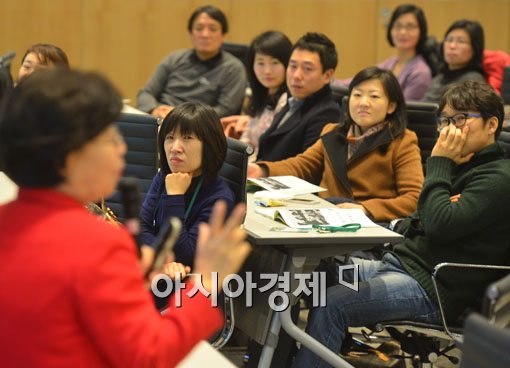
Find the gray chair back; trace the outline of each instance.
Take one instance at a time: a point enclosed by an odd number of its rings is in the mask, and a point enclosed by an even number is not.
[[[247,175],[248,157],[253,153],[253,149],[247,144],[237,140],[227,137],[227,153],[223,164],[219,172],[219,176],[225,180],[234,193],[236,203],[246,203],[246,183]]]
[[[407,128],[415,132],[418,138],[418,144],[420,149],[422,160],[422,164],[425,172],[425,164],[428,157],[430,157],[431,152],[437,140],[438,133],[437,132],[437,125],[436,121],[438,105],[433,103],[406,101],[407,120],[408,118]]]
[[[253,153],[253,149],[248,145],[235,139],[227,137],[227,153],[223,164],[218,175],[225,180],[235,195],[235,203],[246,203],[246,183],[247,175],[248,157]],[[233,300],[225,294],[223,294],[223,303],[222,307],[224,314],[224,324],[222,329],[211,343],[214,348],[219,349],[223,347],[230,339],[234,330],[235,320],[234,315]]]
[[[464,342],[462,347],[461,368],[483,368],[487,367],[496,368],[505,368],[510,367],[510,329],[504,329],[493,325],[484,318],[478,314],[474,313],[467,318],[464,331]]]
[[[127,145],[126,164],[123,177],[133,177],[138,179],[141,197],[140,201],[142,202],[158,169],[157,134],[157,120],[154,116],[140,114],[122,113],[116,123]],[[124,216],[120,191],[117,189],[110,198],[106,200],[107,206],[122,220]]]
[[[499,144],[505,151],[508,157],[510,158],[510,131],[508,130],[502,130],[499,135],[497,140]]]
[[[347,104],[349,93],[348,87],[340,85],[334,84],[330,84],[334,100],[337,102],[340,107],[341,111],[341,116],[343,117],[347,110]]]
[[[486,290],[483,305],[483,313],[488,319],[490,323],[503,328],[510,327],[510,274],[505,277],[489,285]]]
[[[464,342],[462,348],[461,368],[479,368],[486,367],[497,368],[510,367],[510,329],[508,328],[510,325],[510,275],[507,276],[493,283],[486,289],[483,308],[483,313],[486,318],[476,313],[470,314],[466,321],[464,331]]]
[[[10,70],[11,62],[15,56],[15,52],[11,51],[6,54],[0,57],[0,101],[2,101],[4,96],[5,96],[13,89],[14,85],[11,74]]]
[[[225,41],[222,45],[222,50],[229,52],[231,54],[240,60],[243,64],[244,66],[246,63],[246,59],[249,48],[249,45],[240,43],[229,42]]]
[[[501,88],[501,94],[505,104],[510,104],[510,65],[507,65],[504,70],[504,71]]]

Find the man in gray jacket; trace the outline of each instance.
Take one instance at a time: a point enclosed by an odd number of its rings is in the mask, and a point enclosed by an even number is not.
[[[145,87],[138,93],[137,104],[139,109],[158,117],[163,118],[177,105],[184,102],[201,102],[212,106],[220,117],[239,113],[247,84],[244,66],[239,60],[227,52],[221,50],[225,35],[228,31],[227,19],[221,10],[213,6],[202,6],[195,10],[187,22],[193,48],[174,52],[167,56],[161,63]]]

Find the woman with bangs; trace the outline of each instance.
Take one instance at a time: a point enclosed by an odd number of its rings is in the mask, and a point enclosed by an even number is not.
[[[239,139],[248,144],[254,149],[253,160],[257,155],[260,136],[266,131],[273,121],[274,115],[282,109],[286,102],[286,70],[291,52],[292,44],[286,35],[277,31],[267,31],[256,37],[252,42],[248,51],[246,65],[251,94],[245,115],[235,115],[222,118],[222,123],[228,136]]]
[[[421,100],[430,84],[432,77],[432,72],[429,65],[432,61],[427,60],[429,57],[426,45],[427,39],[427,23],[424,13],[422,9],[412,4],[405,4],[397,7],[392,14],[387,30],[387,40],[390,46],[394,47],[397,54],[385,60],[377,65],[379,68],[389,70],[397,77],[403,92],[405,100]]]
[[[433,59],[430,51],[427,46],[428,30],[425,14],[421,8],[412,4],[405,4],[397,7],[393,12],[389,21],[386,33],[386,38],[389,45],[395,49],[395,54],[387,59],[376,65],[380,68],[391,71],[397,78],[401,87],[405,100],[417,101],[422,100],[431,82],[432,76],[432,67],[436,68],[435,64],[437,61]],[[348,85],[352,79],[345,79],[343,80],[334,80],[332,84],[339,87],[344,87]]]
[[[291,158],[276,162],[259,162],[249,165],[248,176],[253,177],[284,175],[293,175],[309,181],[321,178],[320,186],[328,190],[318,194],[343,208],[359,208],[377,222],[389,222],[394,219],[410,215],[416,208],[418,197],[423,181],[423,174],[419,149],[416,134],[406,129],[405,101],[397,79],[390,71],[373,67],[369,67],[359,72],[353,79],[349,87],[348,113],[343,124],[327,124],[323,130],[320,139],[303,153]]]
[[[217,176],[226,155],[227,145],[218,115],[211,107],[198,103],[185,103],[178,106],[166,116],[158,133],[158,148],[160,160],[160,170],[154,177],[141,209],[141,243],[152,246],[161,226],[167,222],[170,217],[178,217],[184,225],[173,249],[176,262],[192,266],[198,237],[199,224],[208,222],[214,205],[220,199],[226,202],[229,214],[234,207],[234,195],[224,180]]]

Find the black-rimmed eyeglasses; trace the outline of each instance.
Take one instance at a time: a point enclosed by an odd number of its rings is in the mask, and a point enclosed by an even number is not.
[[[445,127],[451,124],[454,124],[456,128],[461,128],[467,123],[467,119],[472,118],[480,118],[483,116],[478,113],[458,113],[450,117],[446,116],[439,116],[437,119],[437,127],[438,131],[442,130]]]

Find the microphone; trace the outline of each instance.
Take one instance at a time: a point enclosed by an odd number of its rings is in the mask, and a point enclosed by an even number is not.
[[[2,56],[0,56],[0,66],[5,67],[9,65],[10,65],[16,54],[14,51],[11,51]]]
[[[164,224],[159,231],[154,242],[155,250],[155,254],[154,259],[151,265],[146,272],[145,277],[148,278],[151,272],[158,269],[162,267],[169,254],[172,250],[175,243],[180,233],[181,227],[181,223],[179,219],[175,217],[171,217],[168,222]]]
[[[137,179],[133,178],[122,178],[119,183],[119,188],[121,192],[122,201],[124,212],[124,225],[135,241],[139,257],[141,255],[141,246],[139,236],[140,236],[141,228],[139,217],[140,203],[140,196]]]

